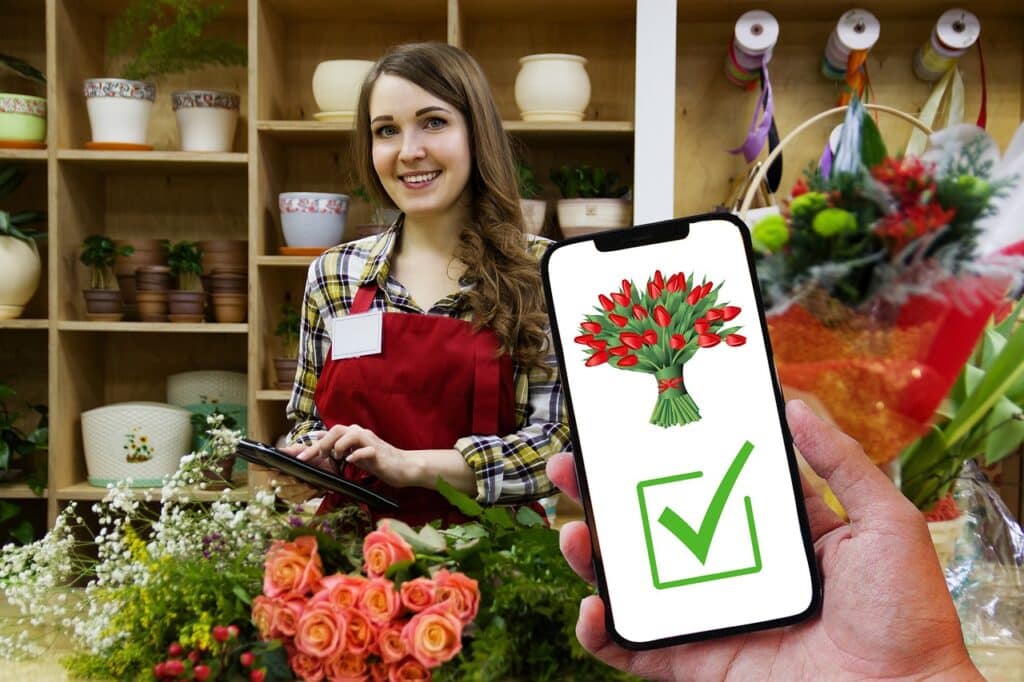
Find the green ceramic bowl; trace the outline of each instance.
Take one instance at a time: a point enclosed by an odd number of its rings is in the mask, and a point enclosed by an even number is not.
[[[32,142],[43,142],[46,137],[46,100],[43,98],[25,95],[8,93],[0,93],[0,140]]]

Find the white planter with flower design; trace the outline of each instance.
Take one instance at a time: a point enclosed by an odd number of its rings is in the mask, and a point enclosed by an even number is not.
[[[240,108],[240,96],[236,93],[201,90],[192,90],[172,93],[172,107],[176,115],[181,143],[181,150],[186,151],[213,152],[228,152],[232,150],[236,126]]]
[[[284,240],[289,247],[329,247],[341,243],[344,230],[349,197],[342,194],[303,192],[292,192],[279,194],[279,204]]]
[[[548,53],[525,56],[520,59],[520,70],[515,80],[514,91],[515,100],[524,121],[560,122],[576,122],[582,120],[591,95],[591,82],[585,69],[586,59],[580,55]]]
[[[156,93],[156,85],[146,82],[115,78],[86,79],[84,87],[93,143],[122,143],[142,145],[146,144],[149,119]]]
[[[22,313],[25,305],[32,297],[38,287],[41,273],[41,261],[36,244],[33,240],[24,241],[11,236],[0,236],[0,273],[4,273],[0,278],[0,320],[18,318]]]
[[[177,471],[181,457],[191,451],[191,412],[180,407],[156,402],[128,402],[108,405],[83,412],[81,418],[88,480],[91,485],[104,486],[122,479],[132,478],[132,487],[156,487],[162,485],[162,478]]]
[[[47,120],[47,104],[44,98],[12,93],[0,93],[0,141],[9,142],[40,143],[44,142],[46,138]]]

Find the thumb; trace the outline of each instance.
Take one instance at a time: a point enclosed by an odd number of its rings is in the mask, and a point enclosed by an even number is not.
[[[801,400],[793,400],[786,404],[786,417],[796,446],[815,472],[825,480],[849,516],[852,523],[866,523],[884,518],[882,511],[905,505],[909,503],[886,476],[867,457],[859,443],[816,415]]]

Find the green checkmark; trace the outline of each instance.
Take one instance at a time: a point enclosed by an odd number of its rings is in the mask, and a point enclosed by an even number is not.
[[[714,494],[698,530],[696,531],[670,508],[666,506],[657,520],[676,537],[704,564],[727,501],[742,470],[753,449],[753,445],[748,441],[743,446],[731,464]]]

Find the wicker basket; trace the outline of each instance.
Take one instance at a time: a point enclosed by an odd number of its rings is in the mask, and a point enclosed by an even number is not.
[[[172,405],[153,402],[128,402],[109,405],[83,412],[81,416],[88,480],[90,484],[103,487],[123,479],[132,478],[132,487],[156,487],[162,485],[163,478],[175,472],[183,455],[188,453],[192,432],[189,411]]]

